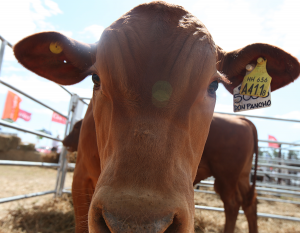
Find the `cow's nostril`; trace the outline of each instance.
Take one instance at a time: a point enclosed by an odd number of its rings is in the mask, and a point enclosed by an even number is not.
[[[173,233],[178,232],[179,229],[181,225],[180,221],[179,221],[177,216],[175,215],[173,219],[173,220],[172,224],[168,227],[164,233]]]
[[[102,215],[98,220],[97,223],[98,221],[99,232],[104,233],[111,233],[111,232],[108,227]]]
[[[110,232],[114,233],[119,232],[124,232],[137,233],[141,232],[148,233],[159,233],[172,232],[174,233],[173,229],[176,230],[178,226],[178,224],[173,225],[173,214],[170,214],[162,218],[150,221],[143,222],[147,219],[145,218],[130,218],[130,215],[129,217],[120,219],[113,214],[105,211],[103,214],[104,219],[100,221],[103,223],[104,220],[106,229],[108,229],[111,231],[102,231],[105,232]],[[104,226],[103,225],[99,228],[102,230]],[[171,228],[169,227],[172,226]]]

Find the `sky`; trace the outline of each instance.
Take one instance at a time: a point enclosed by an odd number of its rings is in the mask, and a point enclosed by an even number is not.
[[[300,59],[300,16],[299,12],[300,6],[300,1],[296,0],[209,0],[171,0],[167,2],[181,5],[201,20],[209,30],[216,44],[227,51],[235,50],[255,42],[268,43],[280,47]],[[9,0],[1,2],[0,15],[0,35],[13,44],[25,37],[34,33],[45,31],[58,31],[74,39],[87,43],[93,43],[99,40],[103,30],[125,13],[137,5],[145,2],[137,0],[125,0],[97,1],[93,0],[77,1],[66,0],[62,1],[54,0]],[[17,63],[11,49],[7,45],[0,78],[61,112],[67,114],[70,95],[57,85],[30,72]],[[275,117],[300,120],[300,78],[293,83],[272,93],[272,107],[242,112],[241,114]],[[51,121],[52,112],[21,95],[22,100],[20,108],[33,114],[30,123],[19,118],[15,124],[36,130],[43,128],[51,131],[54,136],[59,135],[61,139],[64,134],[64,125]],[[300,143],[300,124],[287,122],[249,118],[258,128],[259,139],[267,140],[269,135],[274,136],[279,141]],[[222,112],[233,113],[233,96],[221,85],[217,92],[216,112]],[[93,84],[90,77],[75,85],[65,87],[70,91],[82,97],[91,97]],[[2,113],[8,88],[0,84],[0,113]],[[37,143],[37,136],[21,133],[17,133],[24,141]],[[43,139],[39,141],[39,145],[51,145],[51,140]],[[1,127],[3,132],[13,132],[11,130]],[[268,145],[264,143],[259,144],[263,147]]]

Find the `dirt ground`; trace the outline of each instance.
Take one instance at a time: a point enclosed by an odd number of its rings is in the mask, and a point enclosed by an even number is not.
[[[74,233],[74,221],[72,201],[69,195],[65,195],[62,199],[56,200],[53,198],[53,194],[48,195],[2,204],[0,206],[0,233],[22,233],[20,232],[36,233],[40,232],[45,233],[57,232],[58,233]],[[56,169],[50,169],[34,167],[1,166],[0,173],[0,198],[43,191],[53,190],[55,185],[56,173]],[[195,217],[195,232],[199,233],[209,232],[222,233],[225,220],[224,213],[201,210],[197,209]],[[278,220],[267,218],[259,218],[258,223],[260,233],[300,233],[300,222]],[[258,208],[258,212],[291,216],[300,218],[300,205],[284,203],[263,201],[259,201]],[[219,207],[223,207],[223,203],[216,195],[200,193],[195,193],[195,204],[199,205]],[[236,227],[235,233],[241,233],[248,232],[248,228],[246,219],[243,215],[239,215]],[[68,172],[65,187],[71,187],[73,172]]]
[[[1,166],[0,171],[0,198],[8,197],[38,192],[54,190],[55,186],[57,170],[51,168],[29,167],[7,166]],[[0,220],[8,214],[8,210],[20,208],[30,208],[35,205],[41,205],[47,202],[53,198],[54,194],[31,198],[0,204]],[[73,174],[72,172],[68,172],[66,177],[65,188],[71,187]]]
[[[203,210],[196,209],[195,226],[195,233],[214,232],[219,233],[223,232],[224,225],[225,221],[225,217],[224,213],[211,211]],[[258,227],[260,233],[300,233],[300,223],[290,221],[273,219],[269,218],[262,218],[258,217]],[[291,204],[289,203],[273,202],[269,201],[259,200],[258,203],[258,212],[288,216],[300,218],[300,205]],[[205,206],[211,206],[216,207],[223,208],[223,203],[217,195],[201,193],[195,193],[195,204]],[[235,233],[248,233],[248,224],[245,215],[239,215],[236,226]]]

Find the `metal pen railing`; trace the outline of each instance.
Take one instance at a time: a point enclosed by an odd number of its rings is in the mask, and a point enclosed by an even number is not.
[[[51,167],[57,167],[59,171],[63,170],[62,166],[66,166],[61,161],[57,164],[53,163],[31,162],[17,161],[1,160],[0,161],[0,165],[4,165],[25,166],[30,166]],[[24,195],[15,196],[7,198],[0,198],[0,204],[5,203],[10,201],[14,201],[22,199],[34,197],[48,194],[55,193],[56,195],[60,193],[62,191],[56,187],[60,187],[58,183],[61,179],[57,179],[56,183],[55,190],[46,191],[44,192],[40,192]],[[0,120],[0,125],[11,128],[21,131],[39,136],[45,137],[53,140],[60,141],[62,140],[55,138],[43,133],[34,131],[32,130],[26,129],[23,127],[13,125],[4,121]],[[61,159],[66,151],[64,147],[63,148],[60,158]],[[62,159],[66,161],[66,158]]]
[[[300,160],[285,159],[281,158],[265,158],[259,157],[258,160],[258,162],[262,161],[266,161],[272,164],[275,163],[289,164],[289,165],[293,164],[296,165],[300,165]]]
[[[293,217],[287,216],[276,215],[272,214],[262,213],[257,213],[257,216],[260,217],[267,218],[271,218],[283,220],[295,221],[300,222],[300,218]],[[224,212],[224,208],[211,207],[205,206],[195,205],[195,209],[209,210],[212,211]],[[244,214],[244,211],[240,210],[239,209],[239,214]]]
[[[277,193],[293,194],[291,195],[299,196],[300,199],[300,188],[292,186],[288,187],[290,188],[285,188],[284,185],[273,184],[258,182],[257,181],[256,185],[259,189],[256,190],[265,191],[269,191],[275,193],[278,191],[280,191]],[[214,186],[214,181],[209,181],[205,180],[195,185],[197,186],[213,188]]]
[[[38,162],[34,162],[20,161],[4,160],[0,160],[0,165],[15,166],[29,166],[46,167],[58,167],[61,165],[58,163],[54,163]]]
[[[281,202],[285,203],[298,204],[296,205],[300,204],[300,202],[298,201],[287,200],[283,199],[269,198],[258,196],[257,197],[258,200],[263,200],[275,202]],[[194,192],[205,193],[207,194],[218,195],[215,191],[203,190],[195,189]],[[257,192],[257,194],[260,194],[263,195],[268,193],[261,192]],[[200,186],[202,187],[206,187],[208,186],[202,185]],[[213,188],[210,186],[209,186],[209,187]],[[289,195],[288,197],[290,197]]]
[[[283,198],[291,198],[295,199],[300,197],[295,195],[289,194],[280,194],[280,195],[275,193],[264,191],[257,191],[255,192],[259,195],[269,195],[278,197],[279,196]],[[296,201],[293,201],[282,199],[268,198],[268,201],[279,202],[291,203],[296,204],[300,204],[300,202]],[[207,194],[217,195],[218,194],[213,191],[205,190],[201,190],[195,189],[194,192],[206,193]],[[266,198],[258,196],[257,199],[261,199],[262,200]]]
[[[258,140],[259,142],[270,143],[283,144],[295,146],[300,146],[300,144],[296,143],[292,143],[286,142],[277,141],[263,140],[259,139],[261,140]]]
[[[15,196],[11,197],[3,198],[0,199],[0,204],[2,204],[8,202],[15,201],[23,199],[35,197],[45,195],[51,194],[55,193],[55,190],[52,190],[48,191],[40,192],[28,194]]]
[[[289,122],[293,122],[300,123],[300,120],[292,119],[277,118],[273,117],[269,117],[261,116],[254,115],[238,114],[232,113],[218,112],[214,112],[216,113],[230,115],[237,116],[241,116],[253,118],[257,118],[271,120],[285,121]]]
[[[45,104],[33,97],[18,89],[5,82],[2,80],[0,80],[0,83],[19,93],[23,95],[37,103],[45,107],[62,116],[67,119],[68,119],[68,117],[62,113],[60,113],[60,112]]]
[[[64,146],[60,155],[58,164],[52,163],[41,163],[18,161],[14,161],[0,160],[0,165],[28,166],[53,167],[57,167],[58,169],[56,181],[55,190],[48,191],[24,195],[14,196],[16,197],[2,198],[0,199],[0,203],[28,198],[53,193],[57,195],[61,195],[63,188],[65,179],[65,175],[67,170],[67,165],[66,150]],[[69,108],[68,115],[65,115],[49,106],[45,104],[33,97],[7,83],[0,79],[0,83],[17,92],[23,95],[39,104],[66,118],[67,120],[65,130],[65,137],[68,132],[71,113],[75,109],[77,105],[75,106],[70,106],[74,104],[72,101],[74,95],[64,87],[59,85],[64,91],[71,95],[71,99]],[[13,124],[8,123],[0,119],[0,125],[17,130],[28,133],[47,138],[53,140],[60,141],[61,143],[62,140],[53,137],[47,134],[28,129],[24,127],[17,126]],[[3,61],[4,51],[7,44],[12,49],[13,45],[0,36],[0,38],[2,41],[0,51],[0,73]]]
[[[286,169],[292,171],[299,171],[300,173],[300,167],[292,166],[281,165],[266,163],[258,163],[258,166],[263,167],[269,167],[282,169]],[[255,164],[254,162],[253,165]]]
[[[11,48],[13,48],[13,46],[10,42],[6,40],[0,35],[0,39],[2,42],[6,42],[6,45],[10,47]]]
[[[1,71],[4,55],[5,47],[8,46],[12,48],[14,46],[6,40],[0,35],[0,40],[2,41],[0,49],[0,73],[1,75]]]
[[[53,140],[57,141],[62,142],[62,140],[51,136],[51,135],[36,131],[28,129],[27,128],[15,125],[2,120],[0,120],[0,125],[10,128],[27,133],[33,134],[39,136],[47,138]]]

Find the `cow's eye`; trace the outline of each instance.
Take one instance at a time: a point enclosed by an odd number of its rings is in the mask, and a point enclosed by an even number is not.
[[[100,79],[98,75],[96,74],[92,74],[92,79],[93,81],[95,86],[100,86]]]
[[[218,88],[218,81],[214,81],[209,85],[208,92],[210,94],[215,94],[215,93]]]

